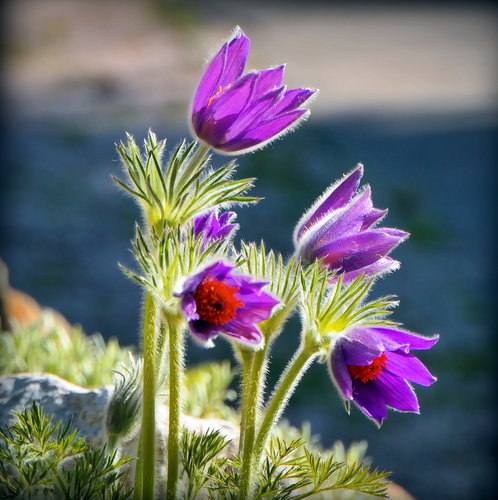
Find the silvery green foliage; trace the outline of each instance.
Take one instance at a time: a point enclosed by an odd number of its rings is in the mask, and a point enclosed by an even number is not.
[[[71,422],[52,424],[52,419],[45,416],[42,409],[34,403],[31,408],[15,413],[16,419],[7,427],[0,430],[0,496],[5,499],[42,500],[77,499],[126,500],[132,497],[131,490],[125,488],[122,466],[132,459],[117,458],[116,452],[109,453],[106,448],[97,449],[78,437],[77,432],[72,430]]]
[[[54,322],[50,314],[43,314],[40,320],[30,325],[22,327],[16,322],[12,322],[12,332],[0,332],[0,375],[28,372],[48,372],[59,376],[68,381],[86,388],[99,388],[112,383],[112,369],[127,359],[129,350],[121,347],[116,339],[110,339],[106,342],[100,334],[87,335],[78,327],[74,327],[69,333],[59,325]]]
[[[238,422],[239,416],[234,408],[225,404],[226,401],[233,402],[237,399],[237,392],[229,387],[238,373],[238,370],[232,366],[228,360],[225,361],[217,363],[215,362],[205,363],[187,370],[185,376],[185,393],[184,410],[185,414],[195,417],[208,419],[213,418],[226,420],[230,422]]]

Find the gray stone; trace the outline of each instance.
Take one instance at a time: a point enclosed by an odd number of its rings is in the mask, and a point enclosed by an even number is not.
[[[72,418],[73,425],[88,442],[99,447],[107,442],[105,423],[107,404],[113,392],[113,386],[108,386],[101,389],[89,390],[71,383],[55,375],[46,373],[23,373],[0,377],[0,427],[6,426],[13,417],[12,410],[21,410],[30,406],[35,402],[42,406],[46,414],[53,415],[54,423],[61,420],[65,422]],[[228,421],[215,419],[203,419],[190,416],[183,416],[183,425],[193,432],[204,433],[210,430],[217,429],[231,441],[226,450],[227,453],[235,453],[238,446],[238,427]],[[166,477],[165,454],[168,431],[168,407],[159,403],[156,414],[157,430],[157,457],[158,475]],[[138,436],[134,435],[120,444],[120,451],[131,457],[136,457],[138,446]],[[134,460],[130,465],[129,481],[133,476]],[[163,487],[163,481],[158,481],[159,490]]]
[[[72,418],[74,427],[79,430],[80,434],[95,446],[102,446],[106,440],[104,425],[105,408],[113,390],[112,386],[106,387],[102,389],[90,390],[80,387],[52,374],[42,373],[24,373],[15,375],[0,376],[0,426],[5,426],[13,417],[12,411],[19,410],[30,406],[35,402],[42,406],[47,414],[54,416],[54,422],[61,420],[65,422]]]

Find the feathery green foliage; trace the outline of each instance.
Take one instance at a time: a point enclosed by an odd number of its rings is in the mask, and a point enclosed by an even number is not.
[[[228,445],[229,441],[217,430],[211,430],[202,435],[190,432],[185,428],[182,437],[182,466],[187,479],[186,500],[197,499],[201,490],[210,479],[211,467],[211,463],[223,450]]]
[[[322,453],[310,450],[302,439],[287,441],[274,437],[271,442],[266,456],[258,470],[256,489],[252,498],[278,500],[313,498],[353,499],[365,495],[387,498],[386,491],[387,484],[386,473],[380,473],[359,461],[346,460],[344,455],[337,458],[331,451]],[[235,499],[240,479],[239,469],[241,464],[237,457],[215,459],[209,469],[211,474],[206,493],[211,500]]]
[[[97,449],[78,437],[77,432],[71,429],[71,422],[52,424],[52,419],[45,416],[42,409],[34,403],[32,407],[15,413],[16,419],[7,427],[0,430],[0,496],[5,499],[42,500],[76,499],[87,500],[125,500],[131,498],[131,490],[125,487],[123,466],[132,459],[118,458],[116,452],[108,453],[105,447]]]

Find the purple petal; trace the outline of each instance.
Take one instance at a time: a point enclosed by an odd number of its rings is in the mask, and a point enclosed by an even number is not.
[[[235,320],[231,321],[222,327],[221,333],[228,335],[237,339],[241,341],[253,344],[259,343],[262,339],[262,335],[259,329],[251,323],[240,322]]]
[[[237,214],[235,212],[229,211],[227,212],[225,212],[220,215],[219,220],[220,225],[223,226],[229,223],[232,219],[236,217]]]
[[[283,91],[283,88],[277,88],[263,95],[247,105],[243,112],[241,112],[230,128],[226,131],[224,141],[229,142],[242,136],[243,136],[246,131],[255,128],[260,122],[261,118],[273,105],[279,98]]]
[[[379,426],[381,426],[384,419],[388,418],[388,410],[384,398],[384,394],[379,389],[376,384],[377,381],[372,381],[365,383],[354,381],[354,401],[366,415],[376,421]]]
[[[360,232],[366,215],[372,211],[373,207],[371,196],[371,192],[368,185],[364,190],[355,197],[337,216],[326,221],[320,229],[322,237],[317,240],[317,246],[327,243],[331,240],[331,235],[337,240],[344,236]]]
[[[382,353],[384,349],[382,344],[376,336],[369,333],[367,329],[363,328],[355,328],[351,330],[337,341],[338,346],[344,352],[344,359],[347,365],[364,366],[369,364]]]
[[[216,325],[213,325],[201,320],[195,320],[188,323],[191,333],[200,341],[204,343],[216,337],[220,332],[220,326]]]
[[[438,340],[439,336],[429,339],[398,328],[384,327],[375,327],[371,329],[379,338],[385,346],[388,346],[393,342],[400,346],[407,346],[411,349],[416,350],[426,350],[431,348]],[[389,350],[395,350],[394,348]]]
[[[368,229],[374,225],[382,220],[388,212],[387,208],[386,210],[381,210],[373,208],[368,214],[365,218],[362,225],[361,230],[365,230]]]
[[[319,220],[326,214],[332,211],[346,206],[352,199],[359,186],[363,173],[363,166],[361,165],[342,180],[337,182],[330,187],[326,191],[305,214],[298,224],[295,236],[295,241],[299,240],[304,232]]]
[[[226,277],[235,266],[234,264],[222,261],[217,261],[195,274],[188,277],[183,286],[183,290],[179,293],[175,293],[175,297],[183,297],[187,294],[193,292],[204,279],[210,275],[221,281],[225,279]]]
[[[311,260],[320,259],[324,259],[324,265],[328,265],[330,269],[337,269],[346,272],[359,269],[369,265],[381,259],[400,243],[400,238],[391,236],[379,229],[374,229],[361,233],[352,235],[329,243],[313,251],[310,257]]]
[[[400,262],[387,256],[379,259],[379,260],[371,264],[355,270],[349,271],[345,274],[344,273],[343,283],[349,283],[353,281],[361,275],[368,277],[376,276],[379,277],[387,273],[397,270],[400,266]],[[338,281],[340,272],[331,281],[332,283]]]
[[[195,300],[190,293],[184,296],[181,304],[182,310],[185,316],[189,320],[198,320],[199,316],[197,313],[197,308]]]
[[[399,238],[400,242],[409,237],[410,235],[411,234],[405,231],[393,228],[389,228],[383,227],[382,228],[378,228],[378,230],[383,230],[381,231],[393,237]]]
[[[281,100],[272,108],[271,112],[271,116],[277,116],[294,110],[300,107],[306,103],[317,91],[316,89],[299,88],[295,89],[286,90]],[[264,118],[271,118],[269,116]]]
[[[199,119],[199,127],[194,127],[198,137],[213,145],[224,142],[224,137],[227,131],[245,108],[253,94],[256,76],[256,73],[249,73],[238,79],[233,86],[220,93],[202,113]]]
[[[285,65],[283,65],[276,68],[258,71],[258,77],[255,89],[255,96],[261,96],[270,91],[278,87],[281,87],[284,73]]]
[[[419,413],[419,407],[417,398],[413,390],[407,382],[403,379],[392,375],[386,372],[382,372],[374,382],[379,391],[385,404],[393,408],[403,412],[412,412]]]
[[[346,362],[344,358],[344,353],[340,346],[336,344],[333,349],[330,357],[329,358],[329,372],[332,376],[333,380],[342,394],[347,399],[352,399],[353,397],[352,380],[348,370]]]
[[[219,82],[219,85],[224,88],[242,75],[250,52],[250,39],[246,37],[241,29],[237,27],[232,39],[228,44],[226,55],[226,62],[222,77]]]
[[[253,294],[245,296],[239,295],[244,303],[244,307],[238,310],[237,313],[236,319],[241,321],[255,323],[259,323],[268,319],[271,315],[272,309],[280,302],[268,294],[262,293],[257,295]]]
[[[431,375],[431,374],[421,361],[411,354],[407,354],[400,352],[386,352],[386,356],[388,360],[386,371],[394,375],[418,384],[424,386],[429,386],[436,381],[436,378]]]
[[[209,100],[219,91],[220,87],[224,88],[242,75],[246,64],[250,49],[250,40],[243,33],[240,29],[237,29],[231,41],[225,43],[209,64],[199,85],[193,103],[192,110],[192,114],[195,115],[204,107],[208,104]],[[194,123],[194,128],[197,128],[196,123]]]
[[[222,229],[220,229],[216,235],[216,239],[224,239],[228,237],[239,225],[237,224],[227,224],[229,225],[225,225]]]
[[[215,213],[209,213],[204,215],[203,215],[196,218],[194,222],[194,233],[197,237],[198,236],[205,230],[205,228],[209,226],[209,222],[213,220],[214,214]]]
[[[308,109],[298,110],[281,115],[260,125],[250,130],[242,136],[234,139],[224,144],[220,149],[223,151],[232,153],[239,152],[243,150],[248,151],[255,146],[261,147],[267,142],[276,138],[292,126],[296,125],[299,121],[303,119],[309,114],[309,110]]]
[[[370,190],[368,185],[363,191],[354,197],[348,205],[338,209],[330,211],[314,224],[304,236],[301,243],[302,247],[308,250],[313,250],[343,238],[362,233],[361,229],[365,216],[373,209]]]

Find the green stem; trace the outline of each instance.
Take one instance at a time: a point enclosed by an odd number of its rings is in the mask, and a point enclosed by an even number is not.
[[[136,463],[135,477],[134,500],[142,500],[143,490],[143,434],[144,433],[140,432],[138,447]]]
[[[167,489],[166,498],[169,500],[177,500],[178,496],[179,470],[180,461],[181,435],[182,391],[184,383],[184,364],[183,329],[181,325],[181,320],[174,316],[165,314],[168,324],[170,344],[169,361],[170,366],[169,377],[169,430],[167,452]]]
[[[269,403],[263,420],[256,438],[253,454],[253,463],[257,467],[266,448],[271,432],[276,424],[296,386],[304,374],[318,354],[317,349],[304,346],[300,348],[289,363],[287,368],[282,374],[276,389]]]
[[[255,463],[253,454],[258,416],[262,401],[262,394],[264,386],[263,378],[266,361],[266,348],[253,352],[243,351],[244,369],[243,398],[242,405],[240,446],[239,453],[242,458],[240,490],[240,499],[245,500],[250,499],[254,485],[255,471]]]
[[[239,448],[239,456],[242,456],[244,444],[244,437],[246,425],[248,407],[249,405],[249,392],[250,378],[252,371],[252,365],[253,357],[249,351],[240,349],[240,354],[242,361],[242,388],[240,418]]]
[[[149,291],[146,296],[144,319],[144,327],[143,354],[144,358],[143,379],[143,413],[141,431],[141,443],[143,447],[142,455],[143,459],[141,465],[142,470],[136,474],[137,479],[142,475],[142,500],[153,500],[155,493],[155,473],[156,451],[155,411],[156,393],[156,341],[157,319],[157,302]],[[140,466],[139,462],[136,467]]]

